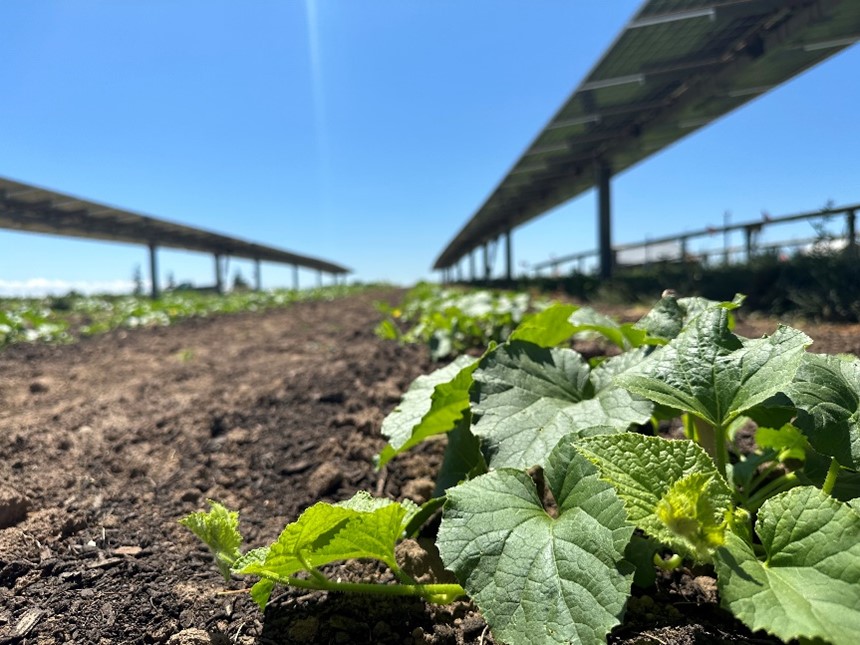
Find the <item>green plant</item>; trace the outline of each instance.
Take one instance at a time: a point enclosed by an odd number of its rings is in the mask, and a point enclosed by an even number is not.
[[[377,326],[376,333],[381,337],[406,343],[425,343],[429,345],[432,359],[439,360],[458,355],[468,349],[483,348],[490,342],[504,340],[518,324],[524,320],[532,310],[547,305],[533,302],[527,294],[482,290],[467,291],[462,289],[445,288],[428,283],[422,283],[411,289],[400,307],[392,307],[384,303],[377,303],[378,308],[387,317]]]
[[[186,318],[245,311],[257,311],[286,306],[299,301],[340,297],[365,288],[361,286],[333,286],[296,292],[292,290],[254,291],[238,291],[223,295],[189,292],[170,292],[155,300],[140,296],[85,296],[70,294],[61,298],[27,299],[0,299],[0,347],[19,342],[70,342],[79,336],[89,336],[104,333],[117,328],[131,328],[169,325]]]
[[[499,643],[604,643],[608,632],[622,620],[632,584],[650,585],[655,567],[672,568],[686,562],[715,568],[722,605],[753,630],[764,630],[784,640],[813,640],[845,645],[860,642],[860,366],[858,359],[807,354],[808,336],[782,325],[769,337],[748,340],[733,333],[732,311],[741,303],[665,297],[636,324],[621,325],[590,310],[555,304],[524,322],[500,345],[491,345],[479,360],[465,357],[415,382],[382,427],[389,443],[377,459],[380,467],[430,436],[446,433],[448,442],[434,498],[421,508],[361,495],[341,505],[315,505],[286,529],[274,546],[240,555],[235,535],[225,527],[233,516],[219,507],[183,521],[215,550],[224,573],[259,575],[254,597],[263,605],[274,582],[327,590],[335,587],[316,567],[351,557],[372,557],[388,565],[402,584],[354,587],[356,591],[418,595],[440,603],[465,593],[479,606]],[[433,512],[444,505],[436,542],[443,562],[461,584],[450,586],[417,585],[402,576],[393,554],[396,540],[415,533]],[[601,334],[622,353],[588,361],[567,345],[581,333]],[[733,435],[755,429],[756,451],[745,455],[734,447]],[[669,439],[658,434],[668,426],[682,428],[687,438]],[[324,519],[320,528],[307,528],[311,511]]]

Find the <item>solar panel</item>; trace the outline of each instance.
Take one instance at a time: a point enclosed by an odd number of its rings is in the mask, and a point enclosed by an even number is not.
[[[617,174],[860,40],[860,2],[849,0],[647,0],[606,53],[525,151],[483,204],[436,259],[433,269],[446,269],[477,248],[597,185],[595,169],[600,164]]]
[[[351,271],[340,265],[319,259],[164,220],[151,217],[7,179],[0,177],[0,228],[54,234],[100,240],[113,241],[189,250],[239,258],[290,264],[334,274],[345,274]]]

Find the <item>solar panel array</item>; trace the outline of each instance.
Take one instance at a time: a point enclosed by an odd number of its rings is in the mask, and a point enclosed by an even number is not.
[[[448,269],[476,248],[595,186],[595,165],[607,164],[614,175],[766,92],[860,39],[860,2],[850,0],[649,0],[641,8],[610,48],[518,160],[481,207],[440,254],[433,269]]]
[[[350,273],[349,269],[334,263],[180,224],[97,203],[0,177],[0,228],[55,234],[84,238],[190,250],[232,257],[289,264],[334,274]]]

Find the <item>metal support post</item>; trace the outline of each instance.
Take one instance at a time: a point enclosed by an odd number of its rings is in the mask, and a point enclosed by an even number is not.
[[[746,257],[747,263],[751,262],[753,255],[754,241],[754,228],[751,226],[746,226],[745,229],[745,235]]]
[[[223,294],[224,290],[222,271],[221,256],[217,252],[214,256],[215,272],[215,280],[216,292],[219,294]]]
[[[856,210],[849,210],[846,217],[847,221],[847,249],[849,254],[853,257],[856,255],[857,248],[856,235]]]
[[[491,270],[489,256],[489,242],[485,242],[483,246],[484,273],[484,279],[489,281],[491,274]]]
[[[321,288],[323,285],[323,274],[322,270],[318,270],[317,279],[317,286]]]
[[[474,282],[476,278],[475,250],[474,249],[469,252],[470,276],[470,281]]]
[[[160,291],[158,282],[157,261],[157,246],[152,242],[149,246],[150,274],[151,284],[151,295],[152,299],[158,299],[160,295]]]
[[[299,289],[299,267],[297,264],[293,264],[293,290],[298,291]]]
[[[613,270],[613,259],[611,233],[611,169],[604,160],[597,163],[598,205],[598,235],[600,278],[607,279],[611,277]]]
[[[510,283],[513,279],[513,263],[512,250],[511,229],[507,228],[505,232],[506,264],[506,280]]]
[[[262,291],[261,270],[261,263],[259,259],[255,259],[254,262],[255,287],[256,291]]]

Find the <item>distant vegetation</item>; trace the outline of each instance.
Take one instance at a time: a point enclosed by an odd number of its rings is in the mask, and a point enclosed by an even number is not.
[[[187,291],[168,292],[156,300],[134,295],[120,296],[84,296],[72,294],[66,296],[31,299],[17,298],[0,298],[0,347],[19,342],[70,342],[80,337],[90,336],[122,327],[129,328],[169,325],[178,320],[215,314],[265,310],[285,306],[300,301],[341,297],[366,288],[362,286],[330,286],[310,290],[236,291],[225,295]]]
[[[695,262],[668,262],[636,267],[619,268],[613,278],[605,281],[593,275],[573,274],[564,276],[521,279],[517,283],[518,288],[536,287],[544,291],[561,291],[572,297],[588,302],[607,302],[628,303],[654,300],[668,287],[679,293],[726,301],[738,292],[746,294],[745,308],[776,315],[791,314],[813,319],[846,322],[860,322],[860,262],[849,253],[823,250],[786,258],[771,254],[756,256],[750,263],[723,265],[705,265]],[[501,282],[493,282],[493,286],[502,286]]]

